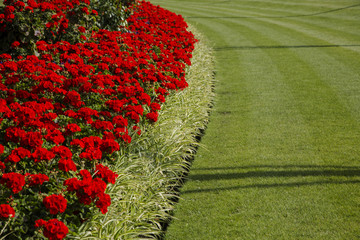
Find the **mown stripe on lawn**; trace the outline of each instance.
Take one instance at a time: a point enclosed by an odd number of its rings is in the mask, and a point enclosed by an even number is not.
[[[356,117],[359,117],[359,106],[352,100],[347,97],[355,97],[360,90],[358,84],[359,74],[357,71],[360,67],[360,62],[353,60],[360,57],[359,52],[353,50],[360,50],[360,46],[349,47],[343,49],[340,44],[339,48],[332,48],[324,49],[315,47],[310,49],[305,48],[312,43],[316,43],[320,46],[331,46],[331,42],[326,41],[327,38],[320,37],[316,34],[311,35],[307,32],[297,30],[293,24],[289,25],[281,25],[281,28],[277,24],[277,30],[283,28],[283,31],[275,31],[267,32],[267,28],[262,28],[261,33],[268,35],[275,36],[279,46],[285,45],[286,41],[289,42],[304,40],[303,42],[299,42],[299,46],[304,46],[304,49],[296,49],[296,46],[293,50],[307,62],[325,80],[322,81],[327,81],[330,86],[340,93],[339,96],[346,96],[340,100],[347,104],[345,108],[349,107],[352,114],[356,114]],[[347,78],[345,83],[337,80],[346,75]],[[297,38],[291,38],[294,34]],[[261,26],[264,26],[264,23],[260,23]],[[310,50],[311,55],[307,54]]]
[[[360,4],[353,4],[349,3],[347,6],[331,5],[325,7],[323,3],[315,10],[309,13],[309,5],[299,4],[293,6],[287,3],[279,3],[275,5],[271,2],[265,2],[257,6],[247,6],[244,2],[237,4],[232,2],[231,5],[227,4],[219,5],[221,4],[213,5],[198,3],[179,4],[175,3],[170,5],[166,8],[170,9],[168,10],[181,8],[182,12],[186,12],[185,18],[236,18],[243,19],[252,18],[304,18],[321,15],[321,17],[326,17],[328,14],[333,12],[347,10],[360,7]],[[331,19],[337,18],[344,19],[348,18],[348,16],[333,16]],[[290,6],[293,8],[292,11],[288,11]],[[315,8],[313,5],[311,9]],[[249,2],[253,5],[253,2]]]

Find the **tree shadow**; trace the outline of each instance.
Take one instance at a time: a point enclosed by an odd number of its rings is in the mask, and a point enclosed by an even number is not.
[[[202,181],[221,180],[237,179],[254,178],[269,178],[278,177],[276,178],[285,177],[315,177],[319,176],[326,177],[353,177],[360,176],[360,169],[349,169],[331,170],[327,170],[319,169],[317,170],[288,170],[270,171],[262,170],[250,171],[239,173],[230,173],[208,174],[195,174],[190,176],[189,179],[194,180]]]
[[[225,1],[217,2],[215,2],[208,5],[211,5],[224,4],[231,3],[231,0],[223,0]]]
[[[285,183],[263,184],[258,184],[242,185],[229,187],[219,188],[200,189],[194,190],[186,190],[181,192],[181,194],[201,193],[202,192],[216,192],[220,191],[237,190],[243,189],[258,188],[269,188],[290,187],[296,187],[307,186],[322,185],[326,185],[333,184],[331,185],[350,184],[359,184],[360,180],[338,181],[333,181],[327,180],[329,181],[323,181],[305,182]]]
[[[347,6],[330,10],[313,13],[307,14],[292,15],[282,16],[257,16],[259,17],[253,16],[232,16],[234,17],[228,16],[220,16],[216,17],[206,16],[184,16],[185,18],[198,19],[204,18],[209,19],[223,19],[227,18],[236,19],[264,19],[283,18],[294,18],[303,17],[316,16],[333,12],[335,12],[343,10],[360,6],[360,4],[356,4],[348,6]]]
[[[356,166],[317,165],[316,165],[251,165],[247,166],[230,167],[210,168],[196,168],[191,171],[207,170],[206,171],[212,170],[219,171],[233,170],[242,171],[244,172],[226,173],[196,174],[190,175],[188,180],[199,181],[218,181],[225,180],[244,179],[267,178],[274,178],[278,179],[300,177],[344,177],[348,178],[353,177],[360,177],[360,167]],[[293,187],[332,184],[355,184],[360,183],[360,180],[342,180],[330,179],[306,182],[304,178],[304,181],[285,183],[257,184],[242,185],[226,187],[203,189],[190,190],[182,191],[181,194],[218,191],[255,188]]]
[[[220,51],[239,50],[243,50],[262,49],[290,49],[295,48],[293,49],[300,48],[330,48],[349,47],[360,47],[360,44],[351,44],[347,45],[288,45],[284,45],[264,46],[228,46],[214,47],[214,50],[216,51]]]
[[[243,169],[243,170],[250,169],[266,168],[275,169],[282,169],[293,168],[291,169],[298,168],[327,168],[346,169],[351,169],[360,170],[360,166],[349,166],[329,165],[308,165],[305,164],[301,165],[253,165],[239,166],[223,167],[219,167],[199,168],[193,168],[193,170],[224,170]]]

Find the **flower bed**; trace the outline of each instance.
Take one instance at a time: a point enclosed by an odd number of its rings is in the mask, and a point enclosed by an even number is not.
[[[0,134],[1,171],[0,188],[0,230],[3,237],[8,234],[7,239],[22,239],[45,236],[50,239],[63,239],[69,231],[75,231],[79,225],[90,217],[96,206],[104,215],[111,203],[111,198],[106,192],[107,186],[116,182],[117,174],[111,170],[122,148],[131,143],[132,137],[142,132],[139,126],[157,121],[158,113],[168,94],[172,91],[186,88],[185,73],[186,64],[190,65],[191,52],[196,41],[191,33],[186,30],[187,26],[182,17],[147,2],[142,1],[133,6],[133,12],[128,19],[128,26],[122,31],[112,31],[101,29],[92,32],[85,23],[76,25],[78,41],[72,42],[51,38],[47,41],[42,40],[36,41],[36,48],[33,54],[13,56],[7,53],[1,54],[0,73],[0,118],[1,123]],[[4,15],[0,15],[1,25],[8,27],[16,23],[16,12],[39,10],[53,14],[50,22],[44,22],[44,37],[47,31],[63,34],[64,38],[68,37],[67,29],[75,26],[66,26],[69,13],[76,7],[83,16],[96,15],[96,11],[91,11],[90,2],[68,1],[53,2],[29,1],[23,4],[19,1],[13,2],[7,1]],[[11,44],[15,52],[23,52],[30,43],[15,41]]]

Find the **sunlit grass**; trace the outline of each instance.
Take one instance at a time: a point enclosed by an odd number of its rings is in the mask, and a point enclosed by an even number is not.
[[[276,239],[358,239],[360,235],[359,221],[360,217],[360,133],[360,60],[360,6],[358,1],[350,0],[341,1],[309,0],[296,1],[284,0],[271,1],[209,0],[194,1],[166,0],[151,1],[184,16],[186,20],[193,24],[213,42],[216,59],[217,79],[215,105],[206,133],[201,142],[207,149],[199,148],[187,182],[181,192],[182,199],[176,207],[174,222],[170,224],[166,239],[182,240],[193,239],[246,239],[263,240]]]

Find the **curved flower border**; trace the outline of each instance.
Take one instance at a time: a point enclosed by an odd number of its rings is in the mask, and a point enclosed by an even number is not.
[[[182,17],[145,1],[141,1],[133,6],[133,12],[128,20],[128,27],[119,32],[105,30],[89,31],[83,26],[77,27],[82,41],[72,44],[66,41],[45,41],[41,40],[36,42],[36,54],[14,57],[8,54],[0,54],[0,185],[0,227],[12,219],[8,232],[21,230],[23,236],[41,234],[50,239],[63,239],[69,231],[76,231],[76,227],[88,218],[94,206],[104,214],[111,203],[110,196],[106,192],[107,185],[116,183],[117,174],[110,169],[116,160],[120,150],[130,144],[134,134],[141,134],[141,126],[155,122],[167,95],[172,91],[186,88],[185,66],[190,64],[191,53],[196,41],[192,33],[186,30],[187,26]],[[37,7],[53,11],[58,1],[48,2],[29,0],[25,3],[20,1],[11,1],[0,16],[0,23],[4,25],[15,20],[14,11],[31,11]],[[65,33],[67,29],[65,14],[57,13],[59,17],[51,22],[46,23],[46,28],[60,27],[57,31]],[[13,49],[22,48],[22,43],[17,41],[12,44]],[[78,1],[60,1],[63,5],[70,2],[75,6]],[[81,11],[86,14],[91,14],[86,6]]]

